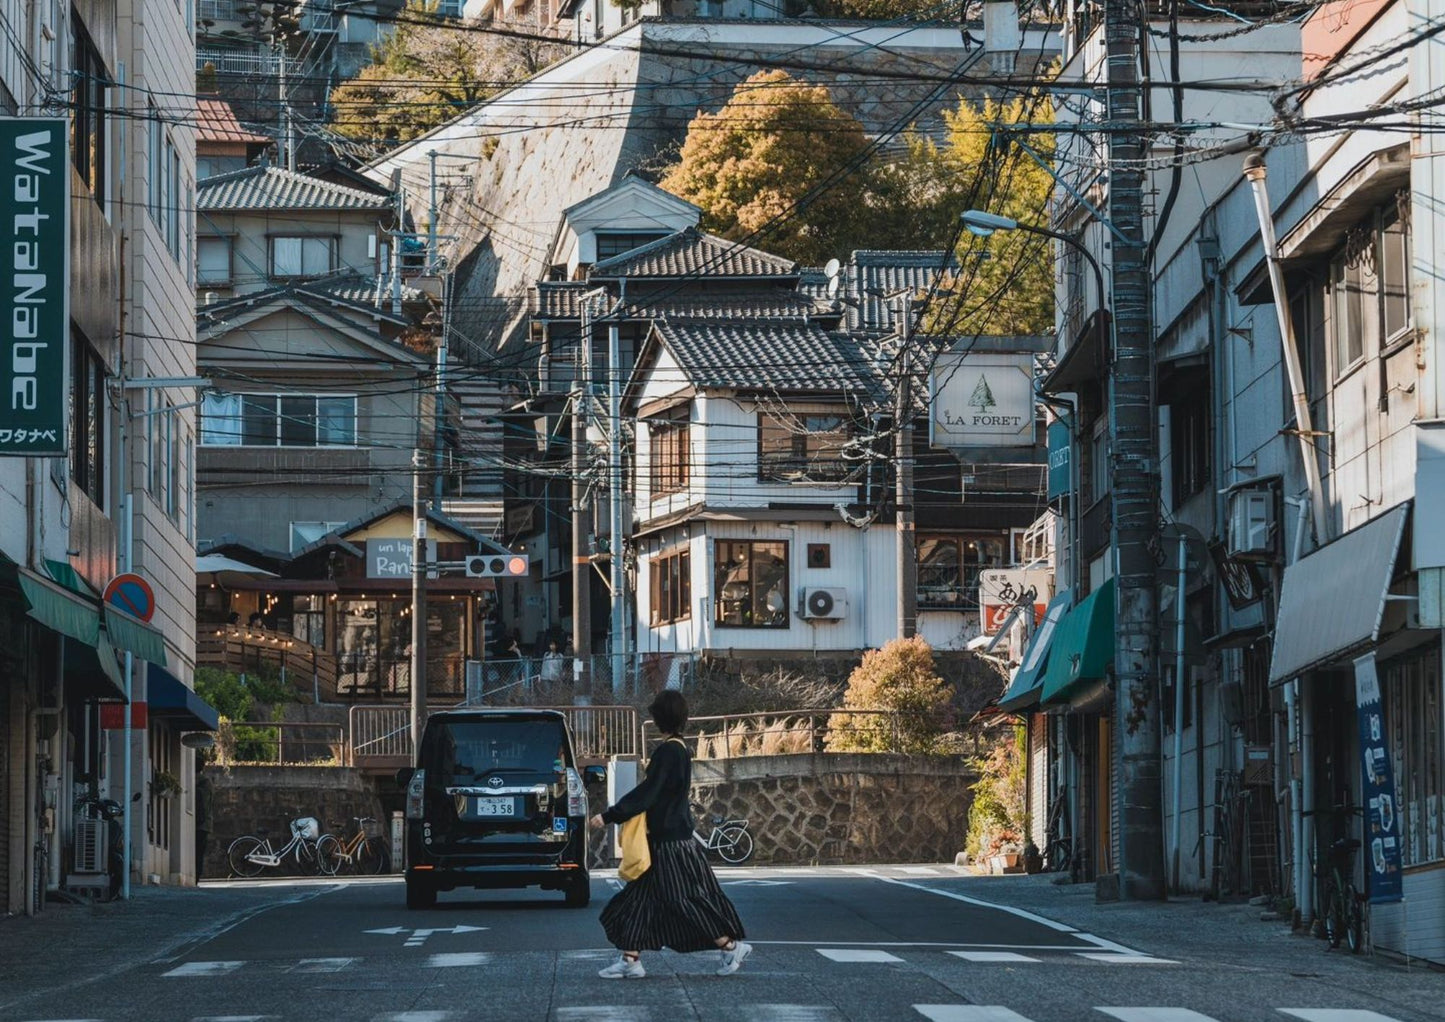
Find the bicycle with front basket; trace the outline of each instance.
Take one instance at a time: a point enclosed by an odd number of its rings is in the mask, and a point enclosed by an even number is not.
[[[390,872],[391,858],[386,842],[382,839],[380,824],[373,817],[352,817],[355,831],[345,840],[332,833],[322,835],[316,844],[322,873],[334,876],[344,871],[352,871],[361,875],[377,875]],[[341,828],[339,823],[333,827]]]
[[[294,859],[297,870],[304,875],[317,875],[321,873],[321,859],[317,851],[319,824],[315,817],[299,817],[290,821],[289,827],[291,834],[289,841],[279,848],[274,847],[266,829],[258,829],[256,835],[244,835],[235,839],[227,849],[227,862],[233,875],[246,878],[258,877],[264,870],[278,868],[289,858]]]
[[[753,839],[748,830],[748,821],[744,819],[726,819],[720,815],[707,813],[699,803],[691,803],[695,818],[700,819],[706,816],[712,824],[712,829],[706,837],[694,828],[694,837],[703,847],[705,851],[715,853],[725,862],[736,865],[746,862],[752,855],[754,850]]]

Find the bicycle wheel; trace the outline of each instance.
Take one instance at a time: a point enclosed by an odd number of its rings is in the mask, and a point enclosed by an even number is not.
[[[754,848],[751,836],[744,826],[739,825],[723,826],[720,835],[721,841],[716,850],[722,859],[731,864],[740,864],[747,861],[753,854]]]
[[[344,862],[341,843],[334,835],[328,833],[321,836],[316,843],[316,850],[319,862],[320,872],[325,875],[335,876]]]
[[[358,850],[355,864],[358,873],[364,875],[378,875],[388,871],[389,859],[384,843],[378,838],[365,838]]]
[[[1364,909],[1360,898],[1352,884],[1347,884],[1343,896],[1343,912],[1344,934],[1349,950],[1353,953],[1358,953],[1362,950],[1364,942]]]
[[[1057,839],[1049,844],[1045,857],[1045,870],[1049,872],[1060,872],[1067,871],[1070,867],[1072,852],[1072,847],[1069,841],[1062,839]]]
[[[255,836],[243,836],[236,839],[228,848],[227,859],[232,875],[248,878],[256,877],[266,868],[264,863],[255,861],[252,855],[263,850],[263,843]]]
[[[1344,929],[1343,908],[1341,894],[1332,878],[1326,884],[1322,901],[1322,919],[1324,934],[1331,948],[1337,948],[1340,944]]]
[[[300,875],[307,876],[323,875],[322,862],[317,850],[317,842],[303,838],[298,842],[295,852],[295,859]]]

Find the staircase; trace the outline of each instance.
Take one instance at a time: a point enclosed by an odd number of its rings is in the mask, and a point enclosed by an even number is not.
[[[457,454],[464,466],[457,474],[456,499],[444,502],[444,513],[488,536],[495,534],[501,517],[503,446],[503,427],[499,417],[510,401],[506,387],[477,366],[452,360],[448,369],[448,396],[453,400],[460,429]],[[477,525],[468,520],[468,515],[476,515]]]

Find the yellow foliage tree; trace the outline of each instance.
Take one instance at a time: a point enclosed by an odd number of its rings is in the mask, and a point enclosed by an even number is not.
[[[916,637],[890,641],[881,648],[866,652],[859,666],[851,673],[840,712],[830,715],[829,752],[895,752],[911,754],[934,754],[942,751],[942,739],[952,724],[951,689],[937,672],[932,650],[924,639]],[[862,714],[861,710],[889,710],[897,716]]]

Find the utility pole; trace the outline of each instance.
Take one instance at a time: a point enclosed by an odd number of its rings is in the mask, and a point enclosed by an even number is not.
[[[427,274],[433,276],[437,272],[438,250],[438,233],[437,176],[436,171],[437,151],[431,150],[428,154],[430,174],[429,179],[429,212]]]
[[[590,700],[591,688],[590,665],[591,650],[590,645],[590,580],[591,565],[586,516],[587,510],[586,457],[591,378],[591,359],[592,301],[590,297],[583,300],[581,312],[581,327],[572,392],[571,499],[573,574],[572,590],[574,698]]]
[[[916,633],[917,611],[917,567],[915,543],[913,417],[911,386],[911,346],[913,311],[912,293],[900,295],[901,315],[898,383],[895,396],[895,491],[896,577],[898,593],[897,638],[902,639],[912,638]]]
[[[1111,547],[1116,577],[1116,755],[1119,771],[1116,791],[1119,824],[1117,869],[1120,898],[1134,900],[1162,899],[1166,894],[1162,811],[1160,694],[1158,669],[1156,565],[1149,547],[1158,530],[1158,466],[1150,274],[1145,245],[1142,196],[1144,151],[1140,106],[1138,5],[1124,0],[1104,0],[1110,174],[1107,213],[1115,228],[1112,289],[1115,341],[1109,384],[1110,436],[1109,471],[1112,499]]]
[[[616,699],[625,691],[626,654],[623,547],[623,497],[622,424],[620,409],[620,327],[614,316],[608,327],[608,396],[609,402],[610,536],[609,545],[611,604],[611,688]]]
[[[410,673],[411,692],[411,727],[414,757],[419,751],[427,714],[426,699],[426,575],[427,519],[423,504],[424,498],[423,472],[426,463],[425,452],[419,447],[414,451],[412,589],[412,642]]]

